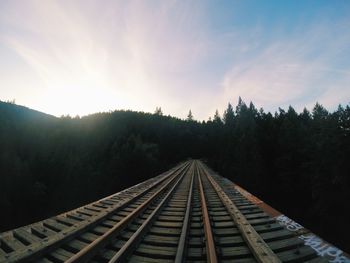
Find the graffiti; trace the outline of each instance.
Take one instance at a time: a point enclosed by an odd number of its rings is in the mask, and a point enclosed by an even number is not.
[[[315,250],[317,254],[328,259],[332,263],[350,263],[350,259],[344,255],[343,251],[335,247],[328,243],[327,243],[317,236],[313,234],[305,234],[298,237],[304,241],[305,245],[309,246]],[[281,215],[275,218],[280,224],[285,226],[289,230],[295,232],[305,228],[291,219],[284,215]]]
[[[286,226],[286,227],[289,231],[293,231],[294,232],[303,229],[304,227],[291,219],[284,215],[279,215],[281,216],[276,217],[276,220],[282,225]]]
[[[341,250],[326,242],[317,236],[311,233],[301,225],[293,220],[284,215],[280,215],[275,217],[276,221],[283,226],[288,230],[294,232],[302,240],[303,240],[305,245],[311,247],[319,256],[323,257],[332,263],[350,263],[350,257]],[[260,207],[262,207],[263,202],[259,199],[242,188],[235,184],[234,188],[251,202],[258,205]],[[266,206],[261,209],[266,209]],[[278,210],[274,212],[279,213]],[[305,234],[307,232],[310,234]]]
[[[328,262],[337,263],[350,263],[350,259],[345,256],[342,250],[339,249],[327,243],[320,238],[313,234],[310,234],[306,235],[302,235],[298,237],[303,240],[305,244],[309,246],[315,250],[320,256],[325,257],[330,261]]]

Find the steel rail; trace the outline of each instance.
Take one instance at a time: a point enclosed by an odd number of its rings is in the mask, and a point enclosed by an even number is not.
[[[184,259],[187,242],[187,237],[189,228],[190,220],[191,208],[193,192],[194,176],[194,170],[191,177],[191,180],[188,197],[187,201],[186,212],[184,218],[182,229],[179,241],[175,259],[175,263],[180,263],[184,262]]]
[[[133,220],[137,217],[161,194],[171,185],[180,174],[177,174],[156,192],[143,203],[124,218],[101,236],[85,247],[76,254],[67,260],[66,263],[81,262],[86,262],[94,256],[95,256],[97,251],[105,246],[115,237]],[[181,177],[182,179],[183,174],[188,170],[185,169],[181,171],[184,172]]]
[[[91,220],[91,219],[84,221],[78,225],[74,225],[57,233],[56,235],[50,238],[45,238],[42,242],[38,243],[34,243],[26,247],[21,250],[16,251],[16,253],[12,255],[10,254],[6,255],[5,261],[0,260],[0,263],[4,262],[8,263],[19,262],[26,262],[34,260],[48,253],[53,250],[59,248],[63,244],[72,240],[81,234],[85,232],[90,228],[94,227],[114,213],[119,210],[134,202],[164,182],[169,179],[168,183],[174,180],[180,173],[188,168],[189,164],[188,162],[185,162],[176,169],[169,171],[169,174],[165,176],[153,185],[145,190],[139,193],[118,207],[107,209]]]
[[[203,186],[200,173],[199,172],[198,165],[195,167],[197,168],[197,172],[199,184],[200,196],[201,202],[202,212],[204,227],[206,243],[207,261],[207,262],[212,263],[217,263],[218,261],[216,253],[215,244],[213,235],[211,227],[209,215],[205,197],[204,189]]]
[[[277,256],[265,242],[245,217],[240,211],[234,203],[227,195],[222,188],[208,173],[201,163],[201,169],[213,187],[232,218],[247,244],[255,258],[259,263],[281,263],[281,260]]]
[[[120,249],[108,262],[111,263],[121,262],[125,262],[126,258],[129,256],[132,251],[138,244],[144,235],[156,218],[158,214],[159,214],[166,203],[167,203],[174,193],[176,188],[179,187],[180,184],[185,176],[191,169],[193,170],[193,163],[190,169],[183,174],[172,187],[170,190],[162,200],[138,229],[128,240]]]

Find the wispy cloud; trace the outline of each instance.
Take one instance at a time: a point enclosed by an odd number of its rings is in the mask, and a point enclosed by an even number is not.
[[[0,54],[6,54],[0,62],[0,88],[2,93],[28,106],[57,115],[66,114],[81,114],[123,108],[153,112],[156,106],[161,106],[165,113],[185,118],[190,107],[197,119],[204,119],[213,114],[216,108],[223,111],[229,101],[235,103],[239,96],[269,110],[276,110],[278,106],[285,107],[291,104],[299,108],[313,105],[317,100],[329,107],[350,101],[350,88],[348,84],[350,79],[350,20],[348,16],[330,19],[317,17],[306,23],[291,20],[292,28],[288,30],[282,25],[267,24],[258,20],[248,27],[230,21],[240,16],[240,4],[229,5],[228,16],[224,19],[221,10],[215,12],[216,5],[202,1],[135,1],[87,1],[30,0],[26,1],[4,1],[0,3]],[[16,74],[22,76],[15,79]]]
[[[15,1],[4,6],[1,15],[1,43],[17,52],[34,70],[45,85],[41,103],[43,111],[48,106],[51,113],[58,114],[62,113],[83,114],[90,112],[119,108],[128,108],[139,110],[153,111],[157,105],[169,104],[169,111],[174,115],[173,93],[185,92],[187,87],[176,87],[172,84],[177,75],[190,70],[192,66],[200,61],[202,54],[201,40],[202,36],[201,23],[202,8],[193,8],[191,2],[181,3],[174,1],[156,1],[152,3],[136,1],[130,1],[126,3],[110,1],[101,6],[97,0],[85,4],[85,1],[76,2],[48,0],[44,2],[34,0],[23,3]],[[65,96],[66,107],[52,103]]]
[[[350,86],[346,84],[350,79],[350,64],[347,59],[350,51],[350,19],[335,23],[330,21],[308,26],[289,35],[280,34],[262,45],[248,49],[247,54],[240,57],[239,61],[234,61],[232,67],[225,75],[222,82],[222,100],[232,99],[241,96],[247,100],[252,100],[258,105],[271,110],[292,105],[300,109],[305,106],[312,107],[317,100],[327,106],[333,108],[339,103],[350,103]]]

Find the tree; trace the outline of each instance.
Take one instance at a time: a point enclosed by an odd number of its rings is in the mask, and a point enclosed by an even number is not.
[[[236,107],[236,114],[239,115],[243,113],[244,114],[247,110],[248,108],[244,101],[243,101],[241,97],[239,97],[237,106]]]
[[[314,108],[313,109],[312,114],[314,119],[317,120],[326,119],[329,113],[328,112],[322,105],[317,102]]]
[[[229,103],[228,102],[228,106],[224,113],[223,120],[225,124],[225,125],[229,126],[232,126],[233,125],[235,116],[232,105]]]
[[[193,121],[194,119],[193,120],[193,115],[190,109],[189,112],[187,116],[187,119],[185,120],[189,121]]]
[[[221,125],[222,121],[220,115],[217,109],[216,110],[213,118],[213,122],[218,123],[220,123]]]
[[[156,115],[162,116],[163,114],[161,107],[156,107],[156,109],[154,113]]]

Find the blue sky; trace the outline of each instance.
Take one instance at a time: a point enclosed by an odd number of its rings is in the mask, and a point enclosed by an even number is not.
[[[201,1],[125,1],[101,1],[93,0],[87,1],[41,0],[13,1],[2,0],[0,4],[0,100],[14,100],[18,103],[58,116],[63,114],[80,115],[117,109],[128,109],[152,112],[160,105],[164,113],[184,118],[190,108],[197,119],[206,119],[218,109],[222,113],[229,101],[235,105],[240,95],[246,102],[253,101],[256,106],[271,111],[291,105],[300,111],[304,106],[311,108],[318,101],[331,110],[336,108],[339,103],[346,104],[350,102],[350,1]]]

